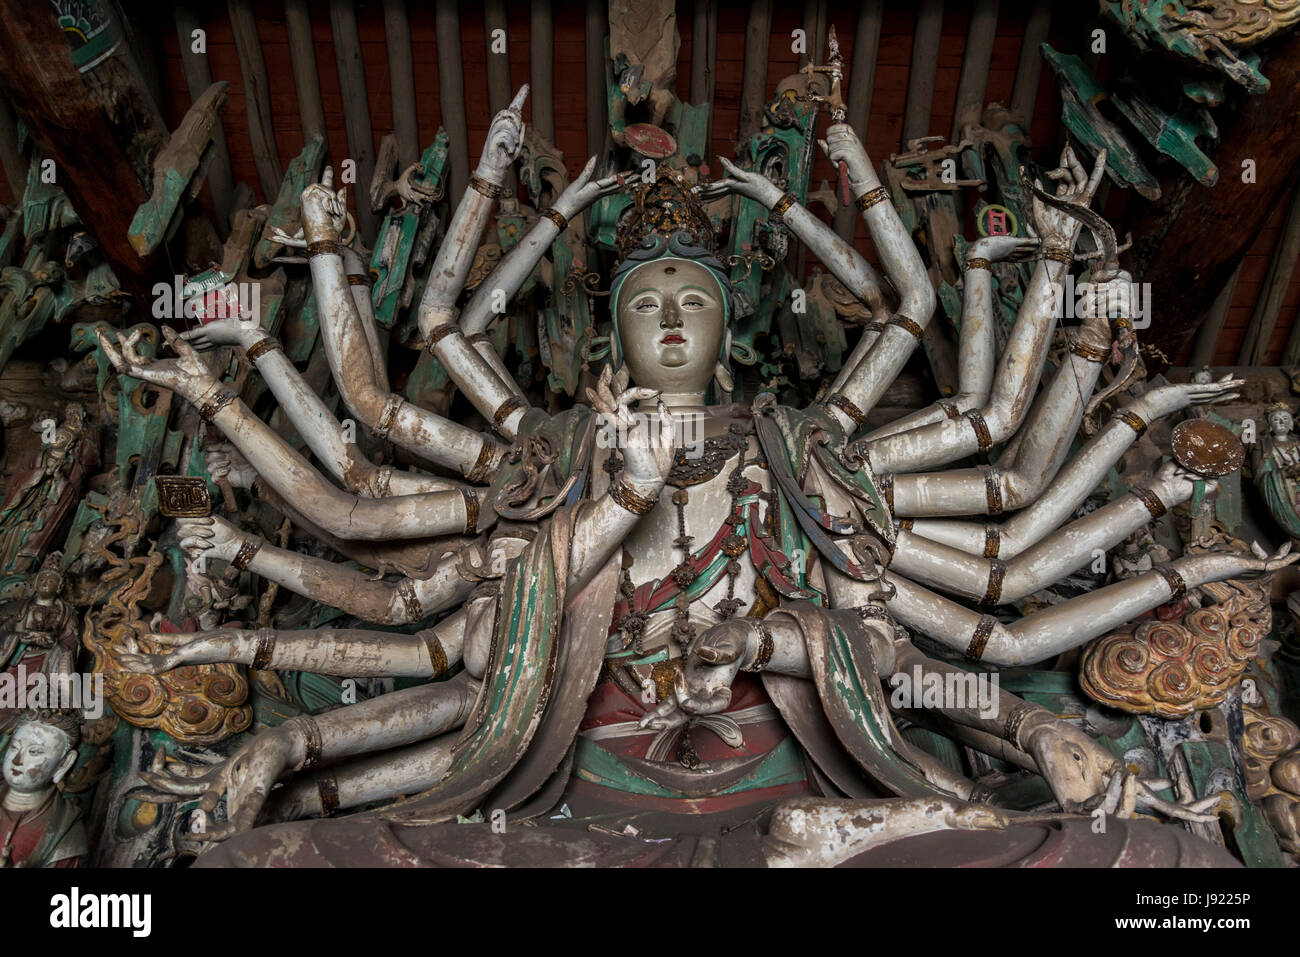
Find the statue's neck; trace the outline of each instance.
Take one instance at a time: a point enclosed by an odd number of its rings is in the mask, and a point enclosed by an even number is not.
[[[4,809],[16,812],[24,812],[37,808],[45,802],[55,789],[52,786],[43,790],[30,792],[18,791],[12,788],[7,788],[2,802]]]
[[[654,411],[660,400],[673,414],[704,413],[707,409],[704,390],[696,392],[665,392],[654,398],[641,401],[640,406],[647,411]]]

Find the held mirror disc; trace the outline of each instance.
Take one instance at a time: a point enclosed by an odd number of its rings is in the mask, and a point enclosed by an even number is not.
[[[641,123],[627,126],[624,132],[627,144],[639,154],[652,159],[663,159],[673,155],[677,150],[677,144],[673,136],[658,127],[649,124]]]
[[[1181,423],[1173,430],[1171,443],[1173,456],[1178,463],[1190,471],[1203,477],[1212,478],[1223,476],[1239,469],[1243,463],[1245,455],[1244,447],[1238,437],[1227,427],[1205,419],[1191,419]]]

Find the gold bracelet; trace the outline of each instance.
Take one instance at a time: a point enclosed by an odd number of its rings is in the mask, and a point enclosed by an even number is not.
[[[796,203],[796,199],[792,193],[786,192],[778,199],[771,209],[769,217],[769,222],[775,221],[781,223],[784,219],[784,214]]]
[[[649,496],[639,493],[624,481],[618,480],[610,485],[609,490],[610,497],[624,509],[637,515],[645,515],[654,508],[658,500],[658,494]]]
[[[996,525],[990,524],[985,526],[985,542],[983,550],[983,556],[987,558],[997,558],[1000,551],[1000,527]]]
[[[414,581],[409,578],[405,578],[397,585],[396,594],[402,600],[409,621],[419,621],[425,617],[424,609],[416,593]]]
[[[255,538],[245,538],[231,563],[231,567],[241,571],[245,570],[262,546],[262,540]]]
[[[997,474],[991,466],[984,465],[980,467],[985,479],[988,514],[993,515],[1001,514],[1003,507],[1003,503],[999,479]]]
[[[325,254],[337,255],[341,254],[342,245],[335,240],[320,240],[308,243],[306,249],[309,256]]]
[[[302,731],[304,738],[304,756],[302,761],[294,770],[301,770],[311,767],[320,761],[323,753],[323,744],[320,729],[313,717],[303,714],[295,719]]]
[[[199,410],[201,416],[205,421],[212,422],[216,414],[233,402],[237,398],[234,392],[223,386],[218,386],[203,402]]]
[[[855,199],[855,204],[859,211],[865,212],[872,207],[891,198],[888,188],[881,186],[868,191]]]
[[[886,325],[895,325],[900,327],[907,331],[919,342],[923,339],[924,331],[920,325],[905,315],[899,314],[894,314],[889,319]]]
[[[978,661],[982,656],[997,621],[993,616],[985,614],[980,616],[965,654],[967,658],[973,661]]]
[[[973,257],[967,259],[965,266],[966,271],[978,269],[991,270],[991,264],[988,259],[979,257]]]
[[[554,223],[560,232],[563,232],[567,227],[569,219],[549,205],[538,210],[539,217],[548,219]]]
[[[839,409],[851,419],[860,430],[866,423],[868,417],[858,406],[841,393],[833,393],[826,398],[826,403]]]
[[[466,516],[464,532],[468,535],[477,535],[477,523],[480,511],[480,502],[477,494],[465,488],[460,489],[464,500],[466,512]]]
[[[475,484],[489,484],[492,461],[496,445],[485,436],[481,445],[475,461],[472,466],[465,474],[467,480]]]
[[[971,410],[964,413],[964,417],[969,421],[977,439],[978,449],[981,453],[988,451],[993,445],[992,437],[986,421],[978,410]]]
[[[1171,564],[1165,563],[1160,563],[1153,566],[1153,570],[1164,578],[1172,592],[1170,601],[1176,601],[1184,597],[1187,591],[1187,583]]]
[[[492,183],[475,173],[471,175],[470,186],[484,196],[494,200],[510,195],[510,191],[506,187]]]
[[[1055,261],[1067,265],[1072,265],[1074,261],[1073,253],[1070,248],[1058,246],[1049,246],[1042,249],[1042,258]]]
[[[1159,497],[1150,489],[1139,485],[1129,489],[1147,508],[1153,519],[1159,519],[1167,512],[1166,507]]]
[[[1012,708],[1006,719],[1004,726],[1004,739],[1021,751],[1025,750],[1024,746],[1020,740],[1020,731],[1026,719],[1032,714],[1046,710],[1039,706],[1026,701],[1022,701]]]
[[[269,353],[278,349],[282,349],[282,345],[278,339],[268,335],[260,339],[245,351],[250,362],[256,363],[257,360]]]
[[[404,400],[395,393],[391,393],[382,410],[378,421],[373,431],[378,438],[387,438],[396,416]]]
[[[1146,431],[1148,427],[1148,423],[1139,416],[1126,409],[1122,409],[1115,413],[1115,418],[1127,425],[1135,431],[1137,437],[1142,436]]]
[[[1087,360],[1097,362],[1105,360],[1109,355],[1109,350],[1095,347],[1082,341],[1080,337],[1072,337],[1070,347],[1070,352]]]
[[[990,572],[985,594],[980,601],[980,605],[993,606],[997,604],[1000,598],[1006,569],[1006,563],[996,558],[990,558]]]
[[[363,275],[347,274],[347,281],[349,285],[358,286],[369,286],[373,285],[373,279],[368,275]]]
[[[316,783],[323,815],[330,815],[340,807],[337,778],[331,770],[325,770],[313,776]]]
[[[448,662],[444,647],[432,628],[423,633],[425,645],[430,657],[431,665],[433,669],[433,677],[439,677],[447,672]]]
[[[752,673],[762,672],[768,666],[774,651],[774,639],[766,623],[761,620],[754,620],[753,622],[759,634],[759,646],[754,661],[747,667],[741,670]]]
[[[495,426],[499,428],[503,426],[512,413],[524,406],[524,402],[517,396],[511,396],[502,403],[494,412],[493,419]]]
[[[258,628],[253,632],[256,640],[255,651],[251,667],[258,670],[265,670],[269,668],[272,662],[273,653],[276,640],[276,632],[270,628]]]
[[[955,420],[963,418],[963,414],[953,402],[949,400],[940,400],[938,404],[948,418]]]
[[[434,327],[428,334],[425,341],[425,349],[430,353],[436,355],[436,345],[443,339],[459,331],[459,325],[454,322],[447,322]]]

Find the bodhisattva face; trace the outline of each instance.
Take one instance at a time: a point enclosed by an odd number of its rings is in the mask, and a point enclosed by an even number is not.
[[[2,770],[4,780],[13,791],[27,793],[43,791],[62,778],[75,759],[75,753],[70,748],[70,742],[66,734],[59,728],[37,722],[27,722],[18,727],[4,755]]]
[[[1270,429],[1273,435],[1279,437],[1283,437],[1290,433],[1294,424],[1293,417],[1287,412],[1279,410],[1269,414],[1268,419]]]
[[[616,318],[622,351],[633,384],[671,394],[704,392],[714,375],[725,333],[725,307],[717,280],[705,266],[680,260],[647,263],[631,271],[620,292]]]

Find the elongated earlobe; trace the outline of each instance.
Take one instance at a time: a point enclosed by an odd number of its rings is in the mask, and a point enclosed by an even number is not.
[[[722,362],[718,362],[715,368],[715,379],[720,389],[724,392],[729,394],[734,392],[734,380],[731,373]]]

